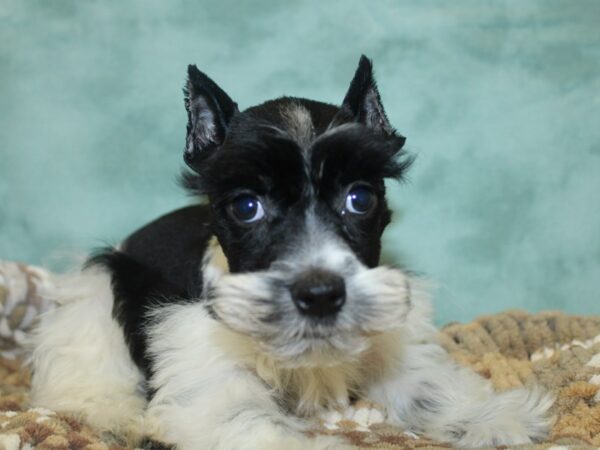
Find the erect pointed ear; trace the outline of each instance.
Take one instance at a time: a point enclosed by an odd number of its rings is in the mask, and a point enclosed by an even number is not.
[[[362,55],[353,79],[347,92],[339,112],[334,119],[334,124],[339,124],[350,121],[359,122],[372,129],[387,136],[397,136],[395,130],[390,124],[381,101],[380,95],[374,78],[372,62],[364,55]]]
[[[231,118],[238,112],[237,104],[211,79],[194,65],[188,65],[188,80],[184,89],[185,99],[185,106],[188,116],[186,143],[184,159],[188,165],[192,166],[194,161],[200,154],[220,146],[225,138]]]

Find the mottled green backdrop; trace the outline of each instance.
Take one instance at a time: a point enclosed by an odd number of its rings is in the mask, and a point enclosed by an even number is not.
[[[285,93],[340,103],[361,52],[373,58],[383,99],[393,123],[408,137],[407,147],[419,156],[408,184],[389,189],[396,216],[385,237],[386,260],[406,265],[434,280],[438,323],[472,319],[475,315],[516,307],[532,310],[558,308],[577,313],[600,313],[600,1],[358,1],[175,1],[52,1],[0,0],[0,257],[59,267],[61,258],[118,240],[143,222],[190,201],[176,185],[184,139],[185,119],[181,92],[187,63],[195,63],[218,81],[242,107]]]

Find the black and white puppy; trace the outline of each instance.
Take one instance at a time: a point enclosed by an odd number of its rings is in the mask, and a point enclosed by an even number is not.
[[[120,246],[93,257],[80,274],[62,279],[57,289],[58,307],[42,319],[33,338],[33,400],[36,405],[83,415],[92,425],[136,438],[146,435],[173,444],[179,449],[342,449],[345,444],[333,436],[310,437],[305,431],[326,410],[347,408],[352,399],[367,398],[386,407],[388,421],[459,447],[524,443],[544,437],[550,422],[547,413],[553,399],[538,390],[514,390],[496,394],[486,380],[452,362],[437,342],[427,302],[417,281],[401,270],[379,266],[381,236],[392,215],[386,205],[384,179],[400,179],[413,159],[402,149],[405,139],[389,124],[374,80],[371,62],[363,56],[341,107],[301,98],[282,97],[242,111],[219,86],[194,66],[189,67],[185,104],[189,116],[185,160],[193,171],[184,175],[185,185],[207,202],[165,215],[129,236]]]

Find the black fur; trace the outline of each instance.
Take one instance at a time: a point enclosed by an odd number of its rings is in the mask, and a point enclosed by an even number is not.
[[[126,239],[119,250],[107,249],[99,252],[88,261],[88,265],[103,265],[111,271],[114,299],[113,315],[122,326],[134,362],[143,370],[148,378],[151,374],[151,365],[146,350],[146,340],[144,332],[145,314],[152,305],[194,300],[199,300],[202,292],[202,274],[200,268],[203,255],[211,235],[209,210],[207,206],[198,205],[181,209],[161,217],[137,231]]]
[[[185,208],[160,218],[131,235],[118,250],[104,251],[91,259],[89,264],[100,264],[111,269],[115,299],[114,316],[123,327],[133,360],[150,378],[152,369],[146,350],[144,327],[147,321],[146,313],[153,304],[200,300],[203,294],[201,264],[210,236],[216,236],[227,258],[231,273],[263,270],[300,248],[310,230],[306,230],[307,215],[312,213],[319,226],[346,242],[364,265],[374,267],[379,263],[381,234],[392,217],[385,200],[384,178],[400,179],[413,161],[402,149],[405,140],[389,124],[373,77],[371,61],[363,57],[341,107],[305,99],[285,97],[269,101],[241,112],[227,94],[194,66],[189,67],[185,103],[188,114],[186,161],[193,171],[184,173],[183,183],[193,194],[207,198],[208,205]],[[242,223],[232,215],[232,201],[241,194],[257,196],[265,210],[264,218],[254,223]],[[363,214],[351,214],[345,209],[348,192],[357,184],[371,190],[375,197],[370,210]]]
[[[173,445],[158,441],[154,440],[150,438],[145,438],[138,446],[143,450],[176,450],[176,447]]]
[[[238,109],[237,104],[211,79],[205,74],[199,71],[195,65],[188,65],[188,81],[184,89],[185,105],[188,116],[186,147],[184,158],[187,164],[194,168],[196,159],[202,152],[207,151],[222,144],[227,131],[229,122]]]
[[[354,77],[340,109],[334,120],[335,123],[342,123],[350,121],[355,121],[363,124],[379,133],[389,136],[395,136],[404,143],[405,139],[403,136],[397,135],[396,131],[390,124],[384,109],[376,83],[374,76],[372,63],[366,56],[362,55]]]

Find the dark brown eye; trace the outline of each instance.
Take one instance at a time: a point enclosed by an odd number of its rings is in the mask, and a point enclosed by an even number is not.
[[[366,186],[356,186],[351,189],[346,197],[345,208],[348,212],[355,214],[365,214],[373,208],[376,199],[373,190]]]
[[[258,198],[252,195],[245,194],[237,197],[231,202],[231,211],[234,217],[244,223],[251,223],[259,220],[263,218],[265,214],[263,207]]]

